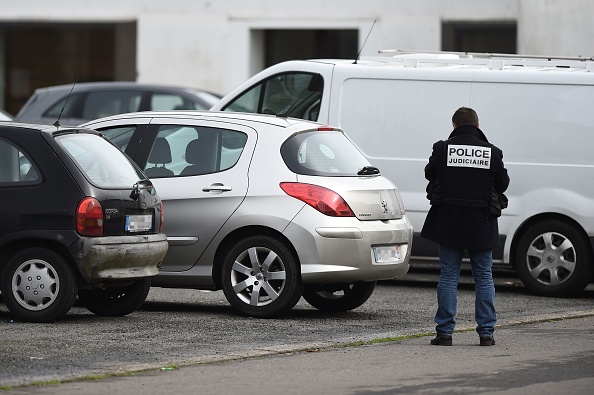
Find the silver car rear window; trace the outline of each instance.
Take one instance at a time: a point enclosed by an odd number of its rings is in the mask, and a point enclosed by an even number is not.
[[[361,169],[371,164],[365,158],[343,133],[335,131],[312,131],[294,135],[284,142],[281,148],[281,154],[284,161],[290,170],[298,174],[321,176],[356,176]]]
[[[66,150],[73,159],[81,171],[90,182],[98,187],[110,189],[125,188],[130,188],[141,179],[147,178],[138,167],[130,161],[126,155],[121,152],[118,148],[101,137],[93,134],[64,134],[56,137],[56,141]]]

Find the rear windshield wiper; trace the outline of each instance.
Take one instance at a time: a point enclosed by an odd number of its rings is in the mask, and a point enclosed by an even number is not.
[[[139,199],[141,186],[143,190],[148,190],[153,188],[153,185],[150,179],[146,178],[141,180],[140,180],[132,186],[132,190],[130,196],[131,199],[135,200]]]
[[[373,166],[365,166],[356,174],[361,175],[373,175],[380,174],[380,172],[378,168]]]

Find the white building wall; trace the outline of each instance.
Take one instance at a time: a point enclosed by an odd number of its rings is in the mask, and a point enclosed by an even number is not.
[[[518,20],[519,52],[533,54],[556,54],[563,55],[594,54],[592,47],[594,28],[589,19],[594,13],[594,1],[590,0],[302,0],[298,1],[274,0],[106,0],[99,1],[61,0],[0,0],[0,21],[45,22],[104,22],[137,21],[137,80],[141,82],[171,83],[198,87],[224,93],[262,68],[262,29],[302,28],[313,29],[326,28],[359,29],[359,42],[363,43],[374,21],[377,21],[362,54],[373,55],[380,49],[394,48],[422,50],[439,50],[441,45],[441,21],[475,21]]]
[[[520,0],[518,19],[522,22],[518,24],[518,52],[541,55],[586,56],[590,57],[594,56],[594,24],[592,20],[594,16],[594,1],[590,0]]]

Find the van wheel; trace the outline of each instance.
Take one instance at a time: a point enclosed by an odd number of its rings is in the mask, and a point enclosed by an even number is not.
[[[588,241],[576,228],[563,221],[554,220],[539,222],[529,227],[522,235],[519,241],[515,257],[515,267],[521,280],[528,290],[537,295],[563,297],[571,297],[581,292],[591,280],[593,271],[592,251]]]
[[[104,289],[93,289],[89,290],[81,289],[78,294],[79,300],[86,308],[97,316],[112,317],[119,317],[127,315],[139,309],[146,299],[150,289],[151,282],[150,278],[135,280],[132,284],[121,286],[111,286]]]
[[[320,310],[332,312],[343,312],[352,310],[364,304],[372,294],[376,285],[375,281],[369,282],[359,282],[347,284],[338,284],[326,285],[319,289],[305,288],[303,295],[305,300],[314,307]]]
[[[50,322],[63,317],[71,308],[75,302],[78,289],[77,279],[74,271],[64,257],[54,251],[39,247],[35,247],[22,250],[15,254],[7,263],[2,275],[1,290],[5,304],[9,310],[18,320],[33,322]]]
[[[292,252],[280,241],[274,238],[266,236],[251,236],[240,241],[230,250],[224,259],[222,269],[222,287],[225,295],[230,304],[243,315],[254,317],[267,318],[282,314],[292,309],[301,297],[303,287],[297,260]]]

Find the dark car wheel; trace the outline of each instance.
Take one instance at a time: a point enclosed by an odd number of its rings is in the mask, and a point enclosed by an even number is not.
[[[347,284],[326,285],[321,288],[306,288],[303,293],[304,299],[314,307],[320,310],[334,312],[342,312],[352,310],[364,304],[372,294],[376,285],[375,281],[369,282],[359,282]]]
[[[15,254],[7,263],[2,275],[1,288],[5,304],[11,313],[20,320],[32,322],[50,322],[65,316],[75,302],[78,288],[75,272],[69,264],[60,254],[46,248],[36,247],[22,250]]]
[[[224,259],[222,270],[222,288],[227,299],[234,308],[244,315],[263,318],[275,316],[286,312],[293,308],[300,298],[303,290],[298,263],[293,253],[279,240],[265,236],[253,236],[242,240],[233,246]]]
[[[524,232],[519,240],[514,262],[518,275],[528,290],[537,295],[565,297],[574,296],[582,291],[592,279],[593,267],[591,248],[587,239],[575,227],[565,222],[557,220],[540,222],[530,227]]]
[[[139,309],[146,299],[150,289],[151,280],[147,278],[134,281],[133,283],[125,286],[113,286],[102,289],[93,289],[91,290],[81,289],[78,294],[79,300],[87,309],[96,315],[108,317],[117,317],[129,314]]]

